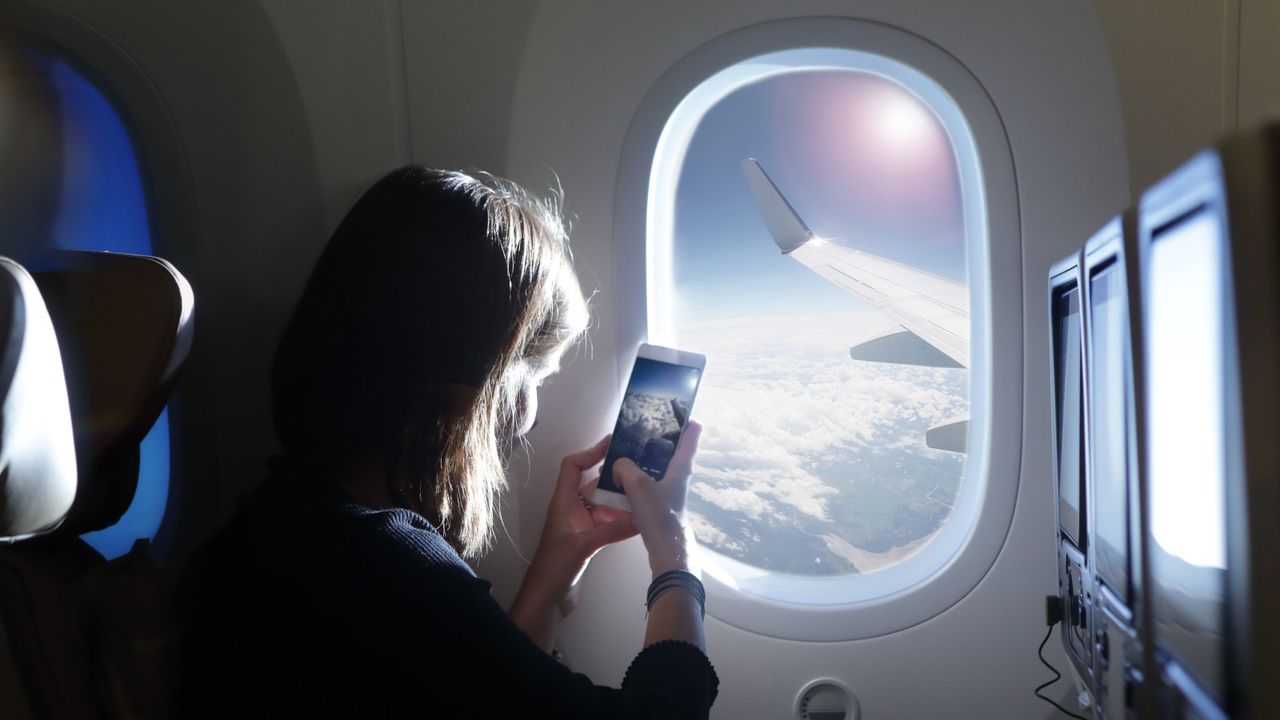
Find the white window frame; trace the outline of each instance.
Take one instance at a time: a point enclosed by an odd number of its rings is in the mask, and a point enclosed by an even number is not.
[[[940,614],[971,592],[991,568],[1009,532],[1018,488],[1021,444],[1022,310],[1021,253],[1017,195],[1009,142],[999,115],[981,84],[960,61],[923,38],[880,23],[835,18],[803,18],[756,25],[713,40],[678,62],[650,89],[633,120],[623,149],[615,198],[615,285],[618,291],[619,377],[625,377],[626,351],[646,338],[660,344],[671,332],[674,294],[671,287],[676,183],[698,120],[718,101],[748,82],[799,69],[850,69],[883,75],[914,93],[937,114],[955,149],[963,201],[972,328],[970,376],[970,449],[960,490],[951,517],[935,538],[909,559],[871,574],[835,577],[787,575],[753,567],[702,547],[698,551],[708,595],[708,613],[723,622],[757,634],[801,641],[855,640],[900,631]],[[993,378],[1018,378],[1013,382],[994,383]]]

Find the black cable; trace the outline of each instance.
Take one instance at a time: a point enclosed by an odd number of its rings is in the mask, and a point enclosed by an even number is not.
[[[1042,664],[1052,672],[1053,672],[1055,677],[1035,688],[1034,692],[1035,696],[1052,705],[1063,713],[1071,717],[1080,720],[1089,720],[1089,718],[1085,718],[1068,710],[1050,698],[1041,694],[1041,691],[1054,684],[1062,678],[1061,673],[1054,668],[1044,657],[1043,651],[1049,640],[1057,623],[1049,626],[1049,629],[1044,639],[1040,644],[1038,650],[1038,656]]]

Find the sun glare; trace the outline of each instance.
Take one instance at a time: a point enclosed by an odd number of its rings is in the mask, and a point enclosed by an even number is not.
[[[887,93],[879,102],[876,109],[879,134],[884,141],[900,145],[909,145],[924,139],[934,131],[932,118],[927,108],[915,98],[903,92]]]

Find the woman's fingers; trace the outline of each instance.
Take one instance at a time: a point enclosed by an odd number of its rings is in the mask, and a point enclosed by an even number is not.
[[[642,535],[649,555],[650,566],[655,572],[678,568],[687,562],[685,534],[680,512],[666,497],[661,486],[669,482],[678,482],[669,478],[659,483],[628,461],[620,461],[614,465],[615,477],[621,477],[632,510],[635,523]],[[683,479],[679,485],[683,489]]]
[[[645,473],[629,458],[620,458],[613,465],[613,476],[622,486],[633,512],[638,513],[644,513],[654,505],[656,481]]]
[[[563,461],[556,491],[562,502],[580,502],[585,499],[593,526],[582,531],[579,539],[588,557],[605,546],[633,536],[644,530],[647,546],[650,534],[663,547],[669,545],[678,551],[679,541],[665,536],[680,534],[682,523],[680,515],[684,507],[688,481],[702,428],[700,424],[690,421],[685,428],[662,482],[658,482],[639,468],[631,459],[621,458],[614,463],[611,469],[615,482],[626,492],[633,513],[628,513],[608,507],[592,505],[598,485],[599,476],[585,484],[581,483],[582,473],[602,460],[607,452],[610,436],[604,437],[592,448],[566,456]]]
[[[612,521],[596,525],[583,533],[583,539],[587,546],[588,555],[591,555],[607,545],[627,539],[636,535],[639,531],[629,513],[622,516]]]
[[[697,449],[703,426],[691,419],[686,425],[663,480],[657,484],[657,488],[672,509],[679,513],[684,509],[687,493],[688,481],[692,472],[692,465]]]
[[[561,464],[556,493],[567,496],[577,496],[581,483],[582,473],[603,460],[612,435],[606,435],[592,447],[582,451],[565,456]]]
[[[579,488],[579,496],[586,504],[593,523],[598,524],[612,522],[631,514],[626,511],[604,505],[593,504],[600,477],[598,476]]]
[[[682,433],[676,449],[668,466],[666,477],[675,475],[687,478],[692,473],[692,463],[697,451],[699,440],[703,429],[700,423],[689,419]]]
[[[589,512],[594,523],[597,524],[611,522],[630,515],[628,512],[610,507],[593,505],[589,508]]]

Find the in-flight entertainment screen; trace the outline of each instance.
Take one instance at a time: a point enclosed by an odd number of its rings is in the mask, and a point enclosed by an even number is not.
[[[1204,208],[1155,231],[1151,246],[1146,315],[1148,469],[1153,611],[1157,646],[1167,648],[1221,703],[1224,685],[1224,642],[1227,555],[1225,522],[1224,325],[1223,240],[1221,222],[1216,214]]]
[[[1055,329],[1057,433],[1059,496],[1059,513],[1062,530],[1077,547],[1081,547],[1082,497],[1082,363],[1079,289],[1073,286],[1055,298]]]
[[[1104,583],[1128,604],[1129,600],[1129,507],[1128,502],[1129,424],[1129,333],[1126,285],[1122,267],[1115,261],[1093,273],[1089,280],[1089,396],[1090,442],[1093,486],[1093,508],[1095,569]]]

